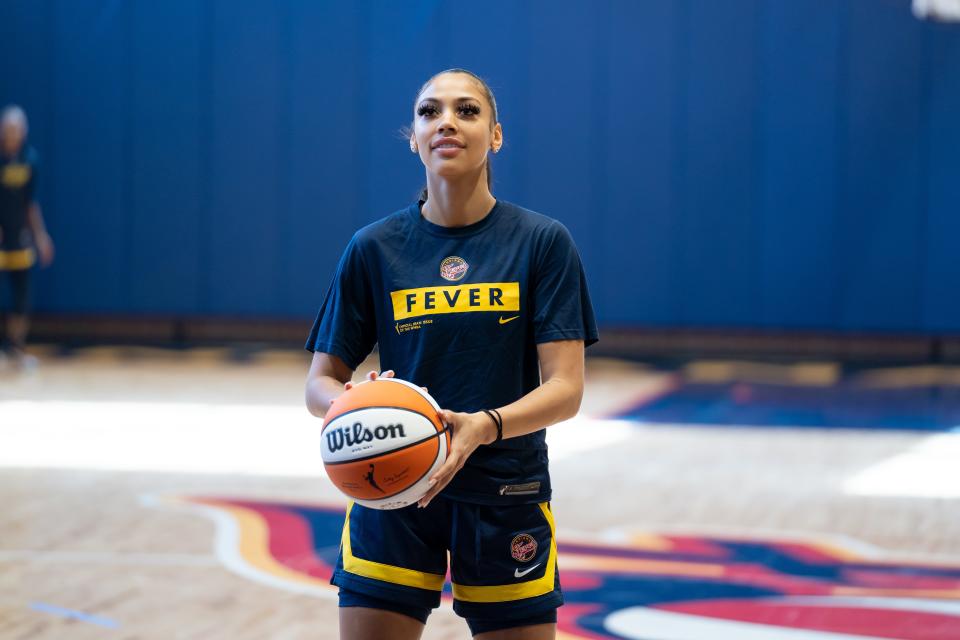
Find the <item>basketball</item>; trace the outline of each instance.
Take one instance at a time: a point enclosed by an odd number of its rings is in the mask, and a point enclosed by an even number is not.
[[[444,463],[449,449],[450,435],[439,416],[440,408],[430,395],[414,384],[395,378],[381,378],[360,383],[345,392],[334,401],[326,415],[322,430],[322,457],[327,474],[338,489],[358,503],[374,509],[397,509],[417,501],[426,493],[430,476]]]

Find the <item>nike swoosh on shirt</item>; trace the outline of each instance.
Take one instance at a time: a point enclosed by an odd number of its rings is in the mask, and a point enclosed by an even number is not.
[[[499,319],[499,324],[505,324],[514,320],[518,318],[519,318],[519,316],[515,316],[505,319],[501,316]]]
[[[541,563],[538,563],[521,572],[517,567],[514,574],[516,578],[520,578],[528,574],[538,567]]]

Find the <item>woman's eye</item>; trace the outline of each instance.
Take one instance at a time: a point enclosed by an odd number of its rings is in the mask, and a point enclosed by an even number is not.
[[[456,107],[457,114],[462,117],[470,118],[479,115],[480,111],[480,107],[473,104],[461,104]],[[430,118],[437,117],[440,113],[440,109],[437,105],[426,104],[417,108],[417,116]]]

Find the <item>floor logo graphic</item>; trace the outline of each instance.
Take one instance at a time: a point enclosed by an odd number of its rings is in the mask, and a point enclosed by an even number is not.
[[[796,540],[665,535],[635,535],[616,545],[563,538],[562,531],[558,541],[559,563],[566,603],[559,611],[558,634],[559,640],[619,638],[633,640],[948,640],[960,638],[960,563],[897,561],[864,546]],[[145,497],[147,505],[185,508],[205,514],[217,523],[216,551],[221,560],[236,573],[279,588],[333,598],[335,590],[327,585],[337,554],[344,512],[341,507],[262,502],[212,497]]]

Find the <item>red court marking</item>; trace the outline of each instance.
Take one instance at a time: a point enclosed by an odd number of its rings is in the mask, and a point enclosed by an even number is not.
[[[586,604],[566,604],[557,610],[558,616],[557,631],[574,637],[578,639],[591,640],[610,640],[611,636],[606,634],[602,635],[597,634],[584,630],[577,625],[576,621],[585,616],[601,611],[602,607],[598,605]]]
[[[300,515],[279,509],[261,508],[256,509],[267,523],[270,532],[269,547],[271,555],[280,563],[293,570],[306,573],[313,577],[328,580],[332,577],[332,567],[321,561],[316,557],[312,533],[306,519]]]
[[[781,626],[787,628],[838,633],[856,634],[900,640],[941,640],[960,637],[960,623],[956,617],[932,613],[868,608],[819,606],[808,604],[801,605],[764,600],[713,600],[705,601],[658,605],[657,609],[748,623]]]
[[[916,576],[904,575],[900,572],[886,570],[882,568],[875,569],[867,568],[849,568],[843,570],[843,581],[862,587],[881,589],[900,589],[942,591],[954,591],[960,594],[960,580],[938,576]]]

